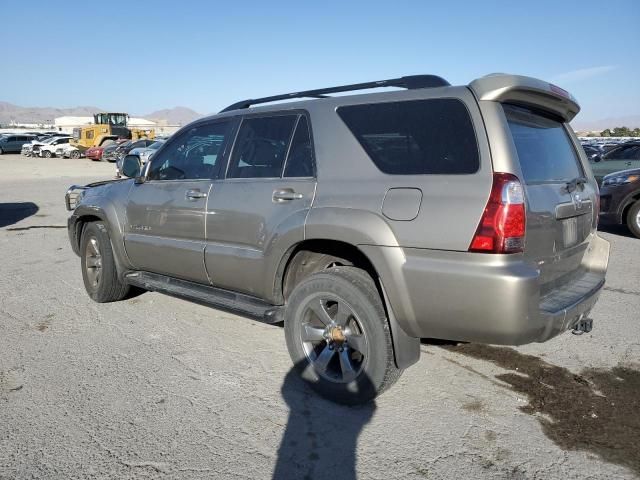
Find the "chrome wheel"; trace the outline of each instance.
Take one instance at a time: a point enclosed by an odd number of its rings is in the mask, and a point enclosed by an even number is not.
[[[325,295],[321,297],[315,296],[307,302],[302,311],[302,327],[300,333],[301,340],[306,357],[317,373],[321,376],[333,382],[348,383],[355,379],[365,367],[369,354],[369,343],[365,332],[353,309],[343,299]]]
[[[638,210],[638,211],[635,218],[636,225],[639,230],[640,228],[640,210]]]
[[[86,245],[85,254],[85,267],[88,281],[93,288],[98,288],[101,279],[102,267],[102,258],[98,241],[95,237],[91,237]]]

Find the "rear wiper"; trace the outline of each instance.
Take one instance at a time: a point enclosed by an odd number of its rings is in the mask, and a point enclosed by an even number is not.
[[[587,183],[589,181],[584,177],[577,177],[572,180],[566,183],[566,189],[568,193],[571,193],[577,189],[578,185],[583,185]]]

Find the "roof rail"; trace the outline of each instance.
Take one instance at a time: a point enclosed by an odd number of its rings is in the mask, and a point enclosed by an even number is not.
[[[319,89],[296,92],[254,99],[248,99],[233,104],[220,111],[220,113],[239,109],[244,109],[248,108],[252,105],[267,103],[282,100],[301,98],[326,98],[327,94],[384,87],[395,87],[409,89],[429,88],[445,86],[450,86],[449,82],[441,77],[434,75],[414,75],[391,79],[360,83]]]

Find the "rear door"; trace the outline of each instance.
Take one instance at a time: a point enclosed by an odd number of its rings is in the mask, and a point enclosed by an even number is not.
[[[522,173],[527,202],[527,221],[525,257],[537,263],[541,273],[542,293],[568,282],[580,275],[582,259],[588,246],[591,232],[595,229],[597,212],[595,208],[597,192],[595,184],[588,177],[566,125],[560,120],[526,108],[504,105],[503,107]]]
[[[202,123],[183,131],[164,146],[151,163],[144,183],[132,185],[126,209],[125,234],[125,245],[128,256],[137,269],[148,271],[208,284],[209,280],[204,265],[205,224],[206,206],[213,180],[218,176],[229,132],[232,125],[232,121],[219,121]]]
[[[214,182],[207,209],[205,263],[212,282],[215,286],[245,292],[258,297],[269,298],[275,273],[269,270],[281,259],[286,249],[304,239],[304,222],[314,196],[315,179],[310,128],[306,113],[288,113],[283,114],[255,115],[245,117],[240,125],[228,166],[225,180]]]

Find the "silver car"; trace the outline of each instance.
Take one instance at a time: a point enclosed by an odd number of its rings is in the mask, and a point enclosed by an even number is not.
[[[558,87],[535,78],[501,74],[479,78],[468,85],[452,86],[439,76],[423,75],[321,89],[239,102],[217,114],[191,123],[172,136],[142,169],[138,156],[125,156],[121,172],[132,178],[71,188],[66,197],[71,248],[80,255],[82,276],[89,296],[99,303],[123,299],[131,285],[177,295],[272,322],[283,322],[288,352],[301,375],[319,393],[335,401],[350,404],[367,402],[390,386],[420,357],[420,337],[509,345],[542,342],[570,329],[579,334],[592,328],[589,314],[604,284],[610,245],[597,235],[598,203],[597,186],[584,152],[568,124],[580,110],[573,96]],[[389,86],[403,90],[333,97],[335,93]],[[294,98],[308,98],[297,102],[273,103]]]

